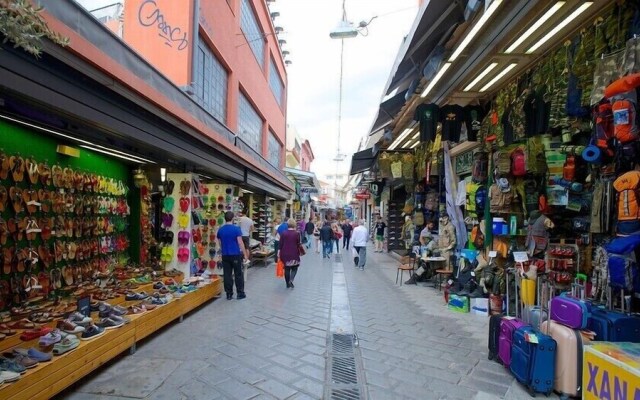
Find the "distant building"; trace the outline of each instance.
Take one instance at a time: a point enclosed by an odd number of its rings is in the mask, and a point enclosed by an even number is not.
[[[314,159],[315,159],[310,142],[300,136],[297,130],[294,126],[287,124],[286,156],[286,167],[298,169],[304,171],[310,171],[310,166]]]

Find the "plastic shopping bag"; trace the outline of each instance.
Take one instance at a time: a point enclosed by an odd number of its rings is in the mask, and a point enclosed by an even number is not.
[[[276,265],[276,277],[280,278],[284,277],[284,263],[280,260],[279,259]]]

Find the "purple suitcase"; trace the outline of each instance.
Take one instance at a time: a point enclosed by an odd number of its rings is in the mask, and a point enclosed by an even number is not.
[[[573,329],[582,329],[586,328],[589,315],[589,310],[586,303],[578,299],[564,295],[551,298],[550,307],[550,318],[559,323]]]
[[[525,325],[525,323],[516,318],[506,317],[502,319],[500,326],[500,332],[498,348],[498,355],[501,361],[506,368],[509,368],[511,361],[511,351],[513,334],[515,330]]]

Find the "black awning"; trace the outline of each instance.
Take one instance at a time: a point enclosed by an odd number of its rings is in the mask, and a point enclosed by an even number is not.
[[[397,114],[402,108],[406,102],[405,97],[407,90],[405,89],[386,100],[380,104],[377,116],[375,121],[370,132],[373,133],[379,130],[389,123]]]
[[[354,153],[352,157],[350,175],[354,175],[368,170],[372,167],[377,157],[377,153],[378,152],[374,153],[372,148],[367,148],[367,149]]]

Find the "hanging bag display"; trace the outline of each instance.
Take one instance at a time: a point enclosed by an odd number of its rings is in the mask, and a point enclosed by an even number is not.
[[[638,139],[637,101],[637,97],[636,88],[629,91],[612,97],[612,108],[614,128],[614,137],[621,143],[626,143],[634,141]]]
[[[378,160],[379,170],[382,177],[387,179],[392,177],[391,169],[391,165],[392,161],[390,156],[387,152],[383,152],[379,158]]]
[[[394,179],[398,179],[402,177],[402,170],[403,170],[402,166],[402,162],[399,160],[396,161],[391,163],[391,172],[392,176]]]
[[[478,152],[473,155],[473,161],[472,178],[474,182],[478,183],[482,183],[486,182],[488,173],[488,154],[485,152]]]
[[[630,171],[618,177],[613,183],[614,189],[618,192],[617,197],[617,213],[618,229],[619,233],[629,233],[637,231],[640,227],[640,207],[639,203],[640,171]]]
[[[523,149],[519,147],[512,152],[511,157],[511,172],[513,176],[518,177],[522,177],[526,175],[526,158]]]

